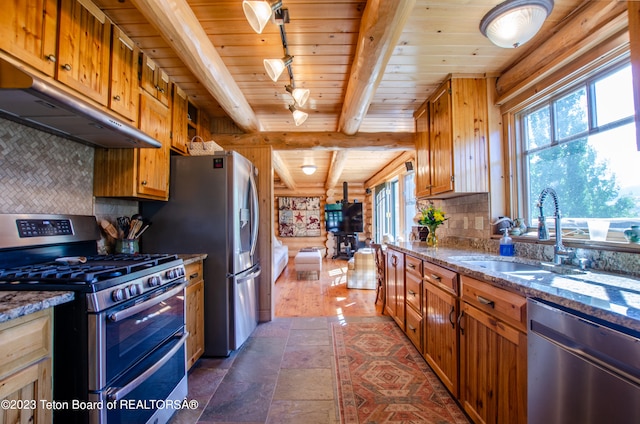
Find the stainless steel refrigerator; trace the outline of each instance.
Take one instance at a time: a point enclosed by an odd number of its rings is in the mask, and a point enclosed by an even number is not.
[[[141,250],[146,253],[205,253],[209,256],[204,260],[204,278],[205,356],[227,356],[243,344],[257,325],[257,278],[261,271],[256,249],[259,223],[257,190],[255,181],[256,169],[250,161],[236,152],[227,151],[208,156],[173,156],[171,160],[169,201],[165,202],[141,202],[141,214],[152,222],[152,226],[146,231],[141,239]]]

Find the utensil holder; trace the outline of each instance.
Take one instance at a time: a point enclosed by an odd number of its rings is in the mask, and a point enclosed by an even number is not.
[[[139,253],[139,244],[137,239],[116,239],[115,252],[117,253],[128,254],[132,254]]]

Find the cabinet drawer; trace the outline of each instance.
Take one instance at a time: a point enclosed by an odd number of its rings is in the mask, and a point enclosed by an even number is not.
[[[411,306],[417,311],[422,311],[422,281],[417,277],[407,272],[405,283],[405,291],[406,289],[405,297],[406,303]]]
[[[422,273],[423,269],[422,267],[423,261],[415,257],[406,254],[405,259],[405,271],[408,276],[410,274],[415,276],[420,279],[422,278]]]
[[[412,308],[406,308],[406,328],[405,332],[409,338],[418,350],[422,353],[422,336],[423,332],[422,327],[423,322],[422,315],[417,312]]]
[[[199,281],[203,280],[203,272],[202,261],[197,261],[189,264],[185,265],[185,271],[188,285],[191,285]]]
[[[462,299],[466,302],[496,317],[503,319],[524,332],[526,328],[526,298],[517,294],[494,286],[488,283],[466,276],[461,276],[462,294]]]
[[[454,295],[458,295],[458,282],[457,273],[454,272],[442,267],[425,261],[423,265],[424,269],[424,280],[441,288],[448,291]]]

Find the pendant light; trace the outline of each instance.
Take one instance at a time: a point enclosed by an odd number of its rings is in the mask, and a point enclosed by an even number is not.
[[[484,35],[497,46],[505,48],[515,48],[525,43],[535,36],[552,10],[554,6],[553,0],[508,0],[499,4],[488,12],[482,19],[480,23],[480,31]]]
[[[271,17],[274,12],[282,7],[282,1],[276,1],[272,3],[265,1],[251,1],[243,0],[243,9],[245,16],[253,30],[257,33],[260,34],[271,18]]]
[[[314,165],[303,165],[301,168],[304,174],[308,175],[312,175],[317,169],[318,168]]]
[[[295,101],[297,105],[302,107],[307,101],[310,95],[310,89],[294,88],[290,85],[285,86],[286,91],[290,93]]]
[[[308,117],[308,113],[305,112],[298,109],[297,109],[295,105],[290,105],[289,108],[293,115],[295,125],[298,126],[304,123]]]
[[[267,73],[270,78],[275,82],[276,82],[286,67],[292,63],[293,56],[287,55],[281,59],[264,59],[264,66]]]

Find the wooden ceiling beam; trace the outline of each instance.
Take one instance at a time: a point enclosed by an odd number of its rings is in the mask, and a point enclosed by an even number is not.
[[[373,99],[377,88],[384,75],[387,64],[402,33],[405,24],[415,7],[415,0],[378,0],[367,2],[361,22],[356,51],[337,131],[352,135],[357,133]]]
[[[334,188],[337,184],[347,163],[348,155],[348,150],[338,150],[334,151],[332,155],[325,187],[327,190]]]
[[[274,172],[279,176],[281,181],[287,188],[295,191],[297,187],[286,165],[279,154],[273,150],[272,155],[272,161]]]
[[[411,161],[415,161],[415,151],[413,152],[404,152],[394,159],[386,166],[378,172],[371,178],[364,182],[364,188],[372,188],[391,178],[401,174],[405,169],[405,163]]]
[[[415,150],[415,133],[359,133],[352,135],[334,132],[299,132],[291,133],[263,132],[248,134],[214,134],[213,139],[224,148],[230,149],[237,145],[271,145],[274,150],[338,150],[345,149],[368,150],[396,150],[400,151]]]
[[[260,124],[254,112],[213,45],[186,0],[131,0],[143,16],[156,27],[166,41],[174,50],[179,57],[232,119],[238,127],[247,132],[255,132],[260,130]]]

